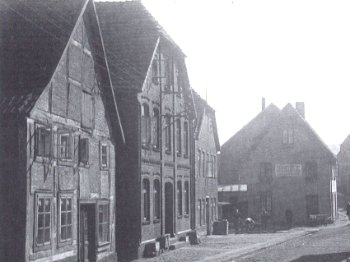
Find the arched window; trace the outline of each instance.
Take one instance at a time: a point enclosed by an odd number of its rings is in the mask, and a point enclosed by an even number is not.
[[[156,108],[154,108],[153,111],[153,142],[152,140],[153,146],[154,148],[159,149],[160,147],[160,119],[159,110]]]
[[[165,119],[166,119],[165,136],[165,148],[166,152],[170,153],[171,151],[171,116],[168,114],[167,114]]]
[[[189,155],[189,131],[188,122],[184,122],[184,135],[183,133],[184,137],[184,155],[187,156]]]
[[[189,215],[189,204],[190,206],[189,202],[190,194],[189,189],[189,185],[188,181],[185,181],[184,187],[185,199],[185,214],[188,215]]]
[[[144,221],[149,221],[150,219],[150,184],[148,179],[143,179],[143,213]]]
[[[176,122],[176,146],[177,144],[176,148],[177,154],[180,155],[182,150],[181,132],[181,119],[177,119]]]
[[[150,116],[149,107],[147,104],[143,104],[141,110],[141,133],[142,145],[144,146],[148,146],[150,142]]]
[[[153,198],[154,204],[154,219],[160,219],[160,183],[158,179],[154,180],[154,185],[153,189],[154,193],[154,200]]]
[[[181,181],[178,181],[177,184],[177,192],[178,208],[178,215],[181,216],[182,216],[182,185]]]

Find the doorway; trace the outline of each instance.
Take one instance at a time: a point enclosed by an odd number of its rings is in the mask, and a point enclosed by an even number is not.
[[[79,231],[79,262],[91,262],[96,261],[96,251],[95,246],[96,248],[95,227],[95,204],[80,204]]]
[[[173,186],[171,182],[167,182],[166,184],[165,182],[165,232],[166,234],[170,234],[172,237],[174,234],[173,217],[174,207],[173,202],[174,204],[173,187]]]

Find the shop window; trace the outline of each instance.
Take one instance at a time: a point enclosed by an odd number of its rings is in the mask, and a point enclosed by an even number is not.
[[[150,222],[150,184],[148,179],[143,179],[143,220],[148,222],[149,220]]]
[[[36,205],[35,209],[36,213],[35,234],[35,244],[36,250],[40,250],[45,249],[51,245],[51,220],[52,206],[51,208],[52,197],[48,195],[42,194],[37,194],[36,197]]]
[[[46,157],[50,157],[51,155],[51,146],[52,142],[51,137],[51,129],[46,127],[41,126],[37,126],[36,131],[36,156]]]
[[[181,216],[182,216],[182,185],[181,181],[178,181],[177,184],[177,197],[178,211],[178,215]]]
[[[154,180],[154,185],[153,189],[154,193],[154,219],[158,220],[159,218],[160,220],[160,209],[161,211],[160,204],[160,183],[158,179]]]
[[[59,217],[59,229],[60,227],[59,234],[59,238],[61,242],[69,241],[72,240],[72,196],[68,196],[62,195],[60,196]]]
[[[98,205],[98,238],[99,244],[109,242],[109,237],[110,233],[109,228],[110,227],[109,220],[109,203],[102,203]]]

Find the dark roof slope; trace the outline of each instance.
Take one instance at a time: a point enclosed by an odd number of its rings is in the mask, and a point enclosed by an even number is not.
[[[46,86],[50,80],[52,76],[74,27],[86,0],[47,0],[43,1],[37,0],[1,0],[0,5],[0,89],[1,98],[0,105],[0,110],[14,111],[19,108],[24,111],[28,111]]]
[[[193,98],[196,114],[196,123],[195,130],[196,138],[198,138],[199,133],[201,125],[203,120],[204,112],[206,111],[209,115],[211,117],[213,126],[214,134],[214,138],[216,146],[217,151],[220,151],[220,146],[218,134],[217,130],[217,126],[215,114],[215,111],[205,100],[201,98],[199,94],[192,89],[192,92]]]
[[[155,19],[139,1],[129,1],[125,2],[96,2],[96,7],[104,42],[107,52],[107,57],[110,69],[112,73],[112,81],[115,88],[132,88],[141,89],[143,83],[145,79],[159,37],[163,38],[173,46],[184,56],[180,49]]]

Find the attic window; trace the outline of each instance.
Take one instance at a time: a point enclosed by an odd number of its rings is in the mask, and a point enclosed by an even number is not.
[[[286,129],[284,130],[283,131],[283,144],[288,145],[288,144],[290,145],[294,144],[294,130],[292,129]]]

